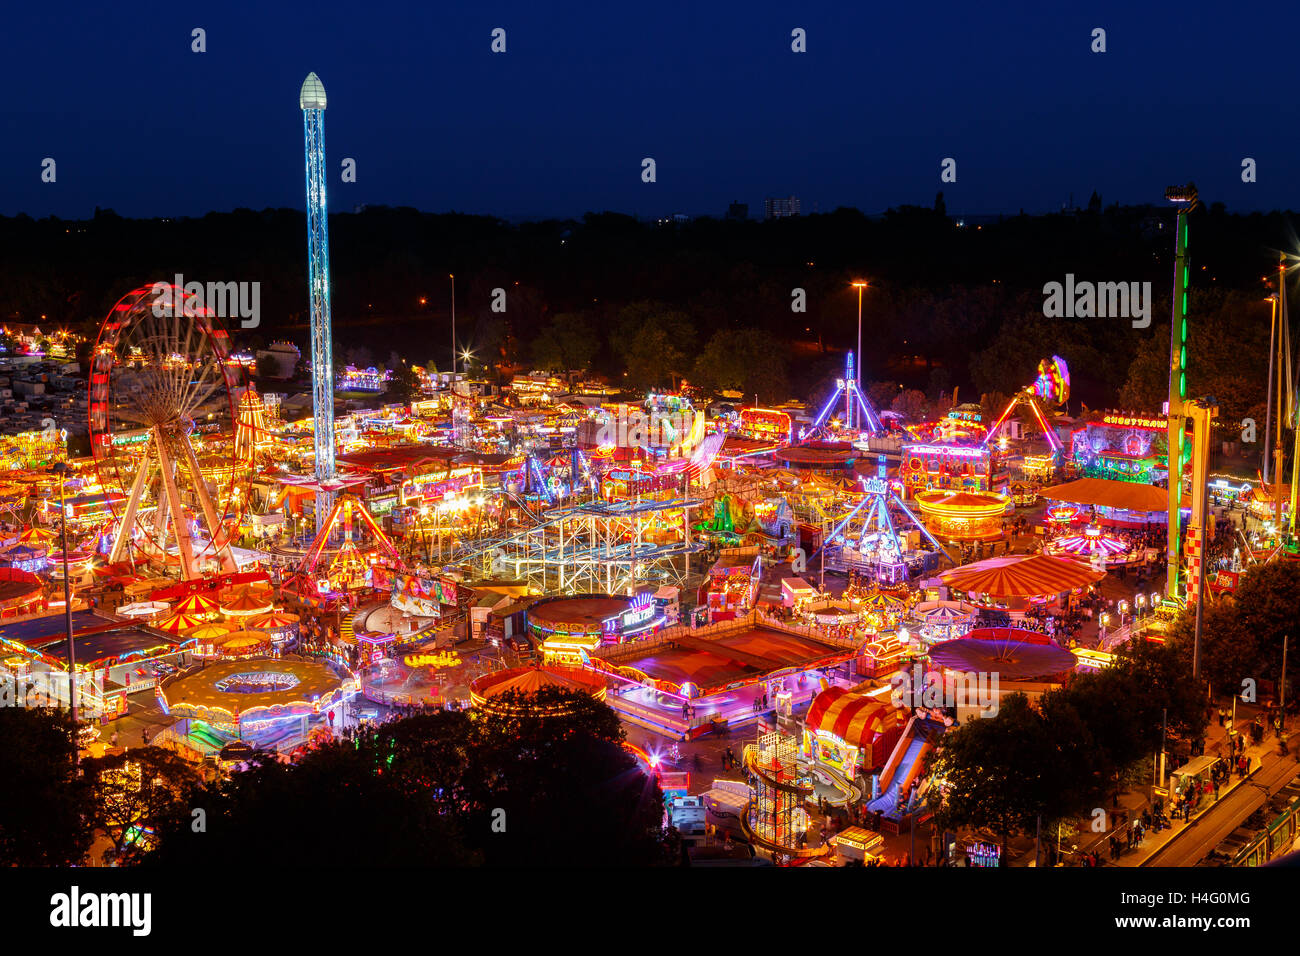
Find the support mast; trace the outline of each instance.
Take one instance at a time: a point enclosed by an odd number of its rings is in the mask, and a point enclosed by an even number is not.
[[[1180,601],[1180,520],[1185,422],[1188,264],[1186,260],[1187,236],[1187,214],[1196,207],[1198,198],[1195,186],[1168,187],[1165,198],[1177,204],[1174,287],[1172,304],[1171,351],[1168,402],[1168,487],[1167,572],[1166,595],[1172,601]]]
[[[311,343],[312,347],[312,365],[315,472],[318,483],[336,478],[334,436],[334,400],[331,317],[329,287],[328,212],[326,187],[324,129],[325,91],[317,75],[313,72],[307,76],[300,93],[300,107],[303,113],[305,150]],[[332,491],[318,490],[316,498],[316,525],[318,533],[325,525],[332,510],[334,495]]]

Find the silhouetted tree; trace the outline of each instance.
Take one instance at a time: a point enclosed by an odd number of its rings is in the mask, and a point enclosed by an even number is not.
[[[0,707],[0,797],[0,866],[69,866],[81,863],[93,837],[87,822],[92,814],[91,794],[76,765],[75,728],[68,714],[49,708]]]

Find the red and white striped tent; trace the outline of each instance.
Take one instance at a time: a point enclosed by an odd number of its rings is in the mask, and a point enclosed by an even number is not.
[[[841,687],[834,686],[820,692],[812,702],[805,719],[805,729],[811,733],[821,732],[830,734],[852,747],[862,750],[861,766],[868,768],[881,766],[887,758],[904,725],[904,711],[892,706],[887,693],[876,697]]]
[[[985,594],[997,597],[1026,597],[1058,594],[1087,586],[1105,577],[1106,572],[1067,556],[1037,554],[1030,556],[1000,557],[957,568],[942,574],[941,578],[949,587],[973,594]]]

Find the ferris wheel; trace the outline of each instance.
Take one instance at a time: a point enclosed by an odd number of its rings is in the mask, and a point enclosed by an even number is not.
[[[139,558],[161,566],[178,561],[183,579],[201,576],[204,566],[215,561],[224,572],[238,570],[231,546],[247,496],[248,465],[237,458],[235,432],[237,400],[242,383],[240,366],[231,363],[229,338],[212,311],[182,289],[163,282],[131,291],[114,306],[102,324],[91,360],[89,415],[91,445],[100,482],[117,520],[109,553],[110,563]]]

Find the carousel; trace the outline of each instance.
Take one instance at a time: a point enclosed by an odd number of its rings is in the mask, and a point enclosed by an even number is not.
[[[323,662],[279,660],[255,657],[239,657],[210,663],[164,680],[155,691],[165,714],[191,719],[189,733],[197,750],[215,750],[236,738],[272,750],[306,741],[312,724],[320,724],[329,713],[357,695],[357,679]]]
[[[911,625],[910,630],[930,645],[962,637],[975,626],[978,610],[975,606],[964,602],[937,600],[917,603],[909,614]]]
[[[605,680],[591,672],[574,668],[542,667],[516,667],[484,675],[473,681],[470,687],[472,705],[482,712],[499,716],[530,716],[543,717],[560,716],[570,712],[571,708],[539,701],[537,696],[540,692],[551,690],[588,694],[597,700],[604,700],[606,693]]]
[[[1044,549],[1049,554],[1064,555],[1089,562],[1100,567],[1108,568],[1140,563],[1145,549],[1133,549],[1121,538],[1094,525],[1090,525],[1079,534],[1058,537],[1047,543]]]

